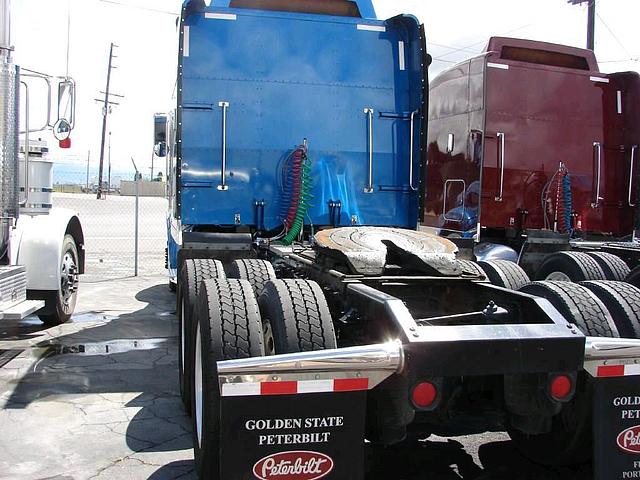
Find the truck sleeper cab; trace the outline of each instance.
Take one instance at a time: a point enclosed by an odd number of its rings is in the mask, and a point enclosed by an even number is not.
[[[534,41],[494,37],[489,42],[484,54],[461,63],[436,77],[430,85],[430,121],[428,165],[423,175],[426,182],[424,224],[455,231],[494,230],[540,229],[550,227],[542,203],[543,188],[563,164],[571,174],[573,205],[577,218],[575,227],[586,234],[624,236],[632,232],[637,182],[631,166],[640,136],[636,106],[640,89],[640,77],[634,72],[600,74],[593,51]]]

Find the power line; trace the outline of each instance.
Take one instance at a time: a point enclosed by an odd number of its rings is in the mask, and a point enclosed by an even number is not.
[[[605,60],[603,61],[599,60],[598,62],[599,64],[608,63],[615,63],[634,62],[640,62],[640,58],[632,58],[634,57],[625,59],[617,60]]]
[[[463,51],[476,54],[481,53],[481,52],[477,50],[467,49],[462,49],[459,47],[442,44],[437,43],[433,42],[428,42],[429,47],[430,46],[435,46],[443,48],[446,48],[450,50]]]
[[[456,47],[451,51],[439,56],[434,58],[434,60],[441,60],[445,57],[458,52],[464,51],[483,44],[488,40],[484,39],[480,41],[473,44],[462,47]],[[500,34],[499,36],[503,36],[530,27],[536,23],[530,23],[519,27],[505,32]],[[479,53],[478,51],[473,53]]]
[[[607,24],[601,16],[600,14],[596,13],[596,15],[598,18],[616,41],[629,57],[633,57],[629,51],[622,43],[612,30]]]

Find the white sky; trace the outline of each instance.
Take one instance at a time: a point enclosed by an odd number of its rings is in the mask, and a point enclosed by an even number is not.
[[[113,109],[108,129],[112,132],[112,164],[114,169],[130,169],[132,155],[141,171],[148,175],[151,162],[153,113],[170,109],[170,99],[175,81],[177,40],[174,16],[162,12],[179,12],[181,0],[12,0],[12,42],[15,46],[15,61],[23,67],[58,75],[65,75],[68,5],[71,13],[69,73],[78,83],[77,125],[72,134],[72,148],[68,150],[53,149],[53,158],[57,161],[84,163],[90,149],[92,165],[97,165],[100,150],[101,106],[93,99],[103,97],[98,91],[104,90],[109,46],[112,41],[119,46],[112,76],[112,91],[126,96]],[[582,47],[586,44],[586,6],[570,6],[566,0],[485,0],[481,2],[465,0],[373,0],[380,19],[403,13],[412,13],[426,24],[428,49],[434,59],[430,74],[432,78],[439,71],[482,50],[490,35],[501,35],[540,40]],[[640,0],[597,0],[596,53],[602,71],[640,70],[640,29],[636,26],[640,13]],[[43,91],[34,87],[32,94],[32,124],[39,123],[37,102],[44,102]],[[164,170],[164,161],[156,159],[156,170]],[[43,134],[52,147],[55,143],[51,134]]]

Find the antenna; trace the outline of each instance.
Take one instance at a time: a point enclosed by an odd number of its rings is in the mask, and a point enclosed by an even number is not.
[[[72,0],[67,0],[67,34],[66,57],[66,77],[68,80],[69,76],[69,65],[70,43],[70,1]]]

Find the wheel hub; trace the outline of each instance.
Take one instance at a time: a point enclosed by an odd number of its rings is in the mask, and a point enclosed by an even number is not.
[[[78,288],[78,270],[74,256],[71,252],[66,252],[63,257],[61,264],[61,294],[63,306],[66,312],[73,308],[72,299]]]

